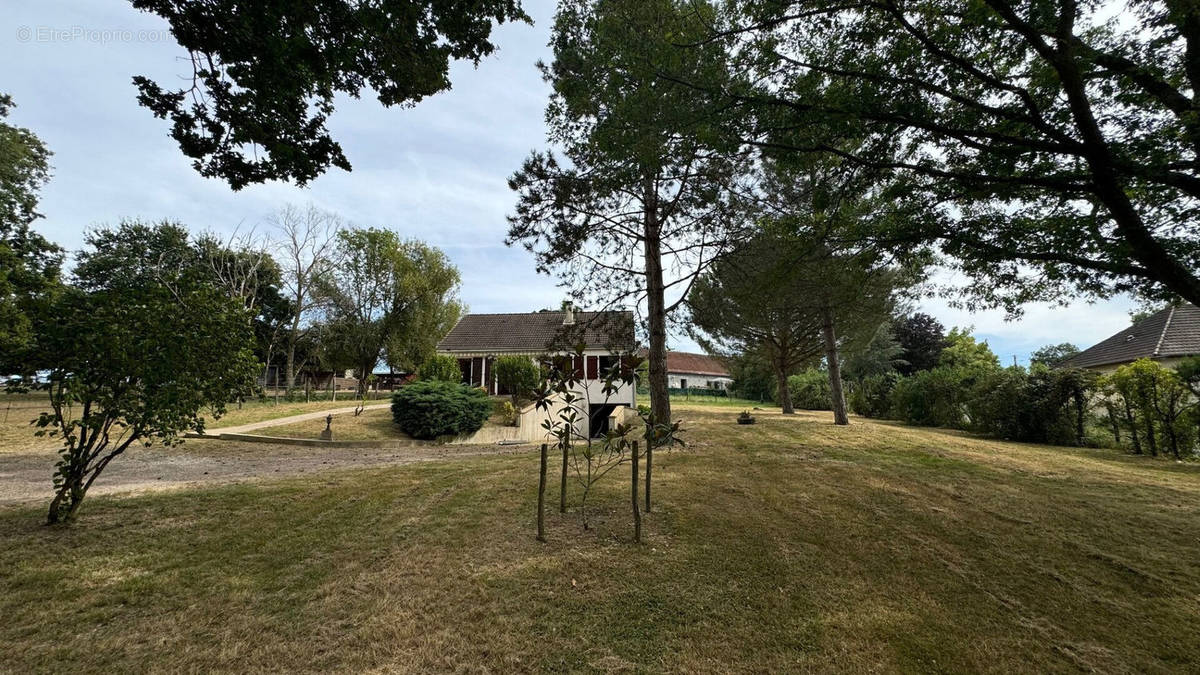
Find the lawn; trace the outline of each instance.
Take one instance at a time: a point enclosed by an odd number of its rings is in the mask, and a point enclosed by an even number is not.
[[[61,445],[57,439],[33,437],[34,429],[29,423],[47,406],[40,404],[45,400],[45,395],[28,394],[8,398],[9,395],[0,395],[0,453],[36,450],[53,450]],[[332,401],[291,402],[281,401],[278,405],[271,399],[264,401],[246,401],[240,408],[236,403],[230,404],[227,413],[219,419],[206,418],[206,430],[217,429],[329,409],[342,409],[354,406],[356,401],[348,394],[344,400]],[[372,400],[367,405],[386,403],[386,400]],[[320,427],[312,437],[317,437],[324,424],[321,420]],[[352,416],[342,415],[338,419],[339,426],[343,418],[348,419]]]
[[[409,437],[401,432],[392,420],[391,409],[366,410],[357,417],[350,413],[336,415],[331,426],[335,440],[371,440],[404,439]],[[279,437],[317,439],[326,427],[326,421],[322,418],[263,428],[253,431],[254,434]]]
[[[646,518],[646,544],[632,545],[625,471],[612,474],[590,501],[600,510],[593,531],[581,531],[577,513],[548,513],[548,544],[533,541],[537,453],[333,472],[248,485],[90,500],[75,528],[40,527],[42,504],[0,509],[0,671],[291,670],[513,671],[553,670],[1042,672],[1049,671],[1160,672],[1200,670],[1200,467],[1101,452],[1004,443],[954,433],[856,420],[850,428],[833,427],[824,413],[786,417],[760,410],[758,426],[735,426],[730,408],[681,406],[691,445],[656,457],[655,511]]]

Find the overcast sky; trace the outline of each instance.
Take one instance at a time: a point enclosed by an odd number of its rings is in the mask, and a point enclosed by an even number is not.
[[[185,75],[184,54],[157,17],[137,12],[124,0],[0,0],[5,20],[0,39],[0,91],[11,94],[18,106],[9,121],[37,132],[53,152],[53,176],[42,196],[38,230],[69,249],[79,248],[85,229],[127,218],[178,220],[194,230],[225,232],[252,227],[282,205],[314,203],[360,225],[392,228],[406,237],[418,237],[444,249],[463,274],[462,297],[474,312],[520,312],[558,305],[563,296],[554,279],[535,274],[531,255],[504,246],[505,218],[515,201],[505,181],[531,149],[545,146],[543,112],[548,90],[533,64],[546,57],[553,2],[525,0],[535,25],[505,25],[494,34],[499,51],[478,66],[454,64],[451,89],[408,109],[385,109],[372,98],[340,101],[329,126],[355,168],[349,173],[334,169],[304,189],[277,183],[232,191],[221,181],[199,177],[168,134],[168,124],[137,105],[131,77],[142,73],[166,85]],[[1068,341],[1084,348],[1128,325],[1129,299],[1059,308],[1031,306],[1020,322],[1005,322],[1002,311],[967,314],[938,299],[924,299],[919,306],[949,327],[973,325],[977,336],[988,341],[1004,362],[1023,361],[1040,345]],[[675,336],[674,348],[695,350],[691,341]]]

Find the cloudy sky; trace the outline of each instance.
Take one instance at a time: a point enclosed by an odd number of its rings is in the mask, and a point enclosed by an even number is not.
[[[548,91],[533,64],[546,56],[553,1],[525,0],[535,24],[503,26],[494,36],[501,50],[478,66],[454,64],[451,89],[409,109],[386,109],[370,98],[340,101],[330,126],[355,169],[349,173],[334,169],[304,189],[278,183],[231,191],[223,182],[198,176],[168,136],[168,124],[137,105],[131,77],[141,73],[166,85],[188,73],[181,51],[157,17],[137,12],[124,0],[0,0],[5,20],[0,39],[0,90],[12,95],[18,106],[10,121],[34,130],[53,150],[53,177],[42,195],[40,231],[71,250],[79,247],[88,228],[129,218],[178,220],[193,229],[227,232],[256,226],[283,204],[316,204],[362,226],[384,226],[442,247],[459,267],[463,278],[462,297],[475,312],[529,311],[558,304],[563,296],[554,279],[535,274],[532,259],[525,251],[504,247],[505,217],[515,201],[505,181],[530,150],[544,146],[543,109]],[[949,325],[974,326],[977,337],[988,340],[1004,362],[1021,361],[1041,345],[1066,341],[1085,347],[1128,325],[1129,299],[1059,308],[1031,306],[1022,320],[1006,323],[1002,312],[965,313],[938,299],[924,299],[919,307]],[[675,348],[695,349],[687,339],[674,337]]]

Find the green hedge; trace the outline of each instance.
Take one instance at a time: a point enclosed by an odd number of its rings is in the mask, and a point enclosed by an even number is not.
[[[828,372],[820,369],[810,368],[798,374],[788,377],[788,387],[794,408],[808,410],[832,410],[832,398]]]
[[[403,432],[415,438],[429,440],[445,435],[456,435],[472,433],[481,428],[492,412],[492,403],[484,391],[458,383],[439,380],[427,380],[407,385],[393,395],[392,409],[393,419]]]

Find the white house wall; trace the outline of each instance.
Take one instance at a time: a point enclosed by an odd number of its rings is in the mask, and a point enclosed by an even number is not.
[[[723,389],[727,389],[733,382],[732,378],[723,376],[688,373],[668,373],[668,387],[673,388],[684,388],[684,381],[689,388],[708,388],[708,383],[712,382],[716,383],[717,387]]]

